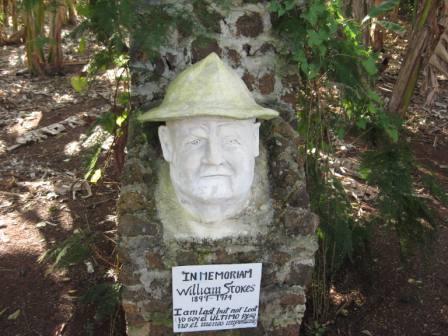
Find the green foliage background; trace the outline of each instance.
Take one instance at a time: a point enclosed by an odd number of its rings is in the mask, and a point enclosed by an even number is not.
[[[311,293],[312,299],[313,317],[318,326],[327,321],[329,305],[328,299],[329,288],[336,273],[347,260],[353,260],[354,254],[364,257],[364,263],[370,263],[368,250],[370,233],[374,226],[387,225],[397,234],[404,257],[417,250],[427,251],[435,234],[435,221],[426,200],[418,196],[415,190],[415,173],[417,168],[408,145],[399,134],[403,132],[400,118],[386,112],[381,98],[375,90],[378,56],[362,43],[363,24],[344,16],[341,1],[310,0],[301,6],[296,5],[296,1],[282,1],[272,0],[271,9],[276,15],[273,26],[291,48],[286,57],[297,64],[297,71],[302,79],[298,117],[299,125],[298,130],[305,139],[305,144],[302,150],[306,158],[307,183],[310,194],[312,209],[320,216],[320,226],[318,230],[320,245]],[[362,158],[360,176],[370,185],[378,187],[379,195],[376,200],[377,214],[368,218],[358,218],[341,184],[330,171],[329,161],[334,155],[334,137],[344,139],[348,134],[369,145],[370,149]],[[370,18],[379,16],[394,8],[400,1],[389,0],[372,9],[363,22],[368,22]],[[383,24],[399,31],[399,26]]]

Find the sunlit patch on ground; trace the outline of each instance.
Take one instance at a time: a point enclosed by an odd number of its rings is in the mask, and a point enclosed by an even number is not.
[[[65,145],[64,150],[64,154],[68,156],[74,156],[78,155],[81,151],[81,142],[79,141],[72,141]]]
[[[2,53],[9,56],[6,59],[2,57],[0,61],[0,75],[7,75],[11,74],[16,71],[17,68],[26,66],[26,62],[25,47],[23,46],[18,47],[2,46]]]
[[[338,307],[338,311],[341,311],[346,308],[352,304],[360,308],[366,302],[366,298],[359,289],[353,289],[348,292],[339,292],[333,285],[330,289],[330,301],[334,306]]]

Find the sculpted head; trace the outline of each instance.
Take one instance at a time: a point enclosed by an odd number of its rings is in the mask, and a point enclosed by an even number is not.
[[[142,115],[141,121],[165,121],[166,125],[159,127],[159,136],[164,159],[169,163],[170,177],[178,201],[190,214],[204,222],[216,222],[235,215],[243,209],[249,198],[254,176],[255,159],[259,154],[259,125],[255,118],[268,119],[276,116],[277,112],[257,105],[242,81],[234,71],[222,62],[216,54],[211,54],[205,59],[182,72],[169,87],[163,103],[157,108]]]
[[[255,123],[253,119],[240,120],[218,117],[195,117],[166,122],[166,126],[159,127],[159,137],[162,147],[164,159],[170,164],[170,177],[179,201],[191,211],[196,212],[198,207],[202,208],[206,206],[220,209],[216,212],[208,212],[203,219],[209,221],[219,220],[228,215],[230,209],[241,209],[244,203],[249,197],[254,175],[255,160],[259,152],[259,123]]]

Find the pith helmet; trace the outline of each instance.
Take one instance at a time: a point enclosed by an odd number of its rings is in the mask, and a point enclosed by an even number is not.
[[[261,119],[269,119],[278,116],[278,112],[261,106],[256,103],[248,89],[237,73],[223,62],[216,53],[212,53],[204,59],[183,71],[177,77],[168,87],[163,101],[161,105],[144,113],[139,117],[139,121],[165,121],[188,117],[207,116],[214,116],[244,119],[256,118]]]

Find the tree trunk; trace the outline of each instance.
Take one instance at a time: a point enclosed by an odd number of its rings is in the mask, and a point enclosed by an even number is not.
[[[4,27],[8,27],[9,25],[9,11],[8,7],[9,3],[9,0],[4,0],[2,1],[3,19],[3,23],[2,23]]]
[[[66,14],[67,8],[60,2],[56,0],[54,3],[54,7],[51,14],[50,37],[51,40],[49,49],[48,60],[52,72],[59,72],[62,70],[63,60],[62,41],[61,34],[63,22]]]
[[[406,55],[403,63],[400,69],[399,75],[393,90],[391,99],[388,108],[390,113],[397,114],[404,118],[405,116],[417,82],[418,75],[423,67],[423,63],[425,56],[432,53],[431,48],[434,48],[434,40],[436,36],[435,28],[438,26],[430,23],[437,23],[437,11],[441,0],[424,0],[414,28],[410,37]]]
[[[28,68],[31,73],[35,75],[43,75],[45,72],[45,60],[42,39],[43,41],[43,33],[45,13],[43,0],[41,0],[24,7],[24,14],[25,37]]]
[[[17,4],[16,0],[12,0],[11,3],[11,11],[13,30],[13,34],[18,32],[18,17],[17,8]]]
[[[77,19],[76,4],[76,0],[69,0],[65,2],[68,8],[68,23],[72,25],[76,25],[77,23]]]
[[[378,52],[384,49],[384,33],[382,27],[378,25],[377,20],[378,22],[378,18],[373,18],[372,21],[369,31],[369,39],[370,45],[375,52]],[[374,0],[373,2],[373,6],[379,6],[385,0]]]

